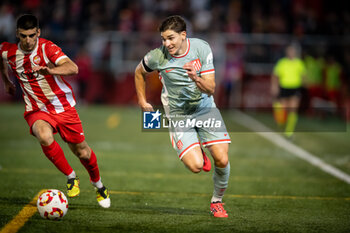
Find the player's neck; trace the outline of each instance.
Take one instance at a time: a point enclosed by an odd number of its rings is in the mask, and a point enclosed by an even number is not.
[[[188,43],[188,39],[186,38],[182,43],[182,44],[179,50],[178,49],[178,53],[173,56],[180,57],[186,54],[186,53],[188,49],[188,45],[189,47]]]

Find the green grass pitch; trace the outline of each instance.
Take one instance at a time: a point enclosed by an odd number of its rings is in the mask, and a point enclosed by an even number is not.
[[[230,182],[224,199],[225,207],[229,214],[228,219],[215,219],[209,213],[209,203],[212,191],[212,172],[207,173],[193,174],[184,167],[171,147],[168,132],[141,132],[141,113],[139,108],[107,106],[76,107],[82,120],[87,141],[96,153],[103,183],[110,189],[112,205],[108,210],[99,207],[87,173],[79,161],[69,150],[67,145],[56,135],[56,139],[64,150],[68,160],[80,178],[81,184],[81,193],[79,197],[69,200],[69,209],[67,215],[60,221],[43,220],[36,212],[18,232],[105,232],[276,232],[350,232],[350,185],[328,174],[287,152],[254,133],[243,129],[233,121],[229,122],[230,126],[241,132],[230,132],[232,142],[229,153],[231,168]],[[29,135],[28,127],[23,117],[24,106],[20,105],[0,104],[0,230],[15,217],[22,208],[29,203],[41,189],[53,188],[65,191],[66,178],[47,160],[35,138]],[[293,143],[314,154],[330,165],[350,174],[350,136],[349,127],[343,132],[329,132],[297,133]],[[224,112],[225,119],[230,119],[230,112]],[[313,121],[314,125],[322,122]],[[263,121],[267,116],[261,116]]]

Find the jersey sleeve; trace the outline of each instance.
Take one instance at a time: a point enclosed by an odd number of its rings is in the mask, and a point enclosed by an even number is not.
[[[159,48],[152,50],[147,53],[144,57],[142,63],[146,71],[150,72],[154,70],[158,70],[159,66],[159,59],[160,59],[159,55],[160,53]]]
[[[4,50],[4,47],[6,42],[4,42],[0,44],[0,52],[1,54]]]
[[[8,57],[4,57],[7,55],[3,52],[7,51],[9,44],[8,42],[4,42],[0,44],[0,55],[1,59],[5,60],[6,62],[7,58]]]
[[[213,54],[211,49],[208,43],[204,41],[201,41],[201,45],[199,50],[199,54],[200,60],[202,64],[201,65],[200,73],[201,75],[205,75],[210,73],[214,73],[215,72],[213,60]]]
[[[63,52],[61,48],[55,44],[51,42],[49,42],[45,44],[44,53],[46,55],[45,60],[48,59],[48,61],[52,62],[53,64],[57,65],[60,60],[67,57]]]

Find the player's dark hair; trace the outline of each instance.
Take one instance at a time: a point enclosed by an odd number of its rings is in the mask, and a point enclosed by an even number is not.
[[[23,14],[25,15],[21,15],[17,20],[17,24],[16,28],[19,29],[19,28],[22,29],[27,30],[35,28],[39,28],[39,22],[36,16],[35,16],[31,14]]]
[[[165,19],[161,24],[159,28],[159,32],[163,32],[167,30],[172,30],[178,33],[183,32],[181,31],[186,31],[186,23],[184,19],[181,16],[177,15],[173,15],[175,16],[170,16]]]

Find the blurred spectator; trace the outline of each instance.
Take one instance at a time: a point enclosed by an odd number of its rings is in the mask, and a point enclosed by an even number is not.
[[[79,72],[76,78],[77,78],[78,85],[79,89],[78,92],[79,97],[82,101],[86,100],[86,92],[89,81],[92,76],[93,72],[92,71],[92,61],[85,47],[82,47],[80,51],[78,53],[75,59],[74,58],[75,62],[79,68]]]
[[[108,38],[102,27],[98,25],[94,25],[94,26],[91,31],[91,35],[87,38],[87,49],[92,59],[92,64],[94,69],[99,70],[103,68],[102,60],[104,55],[105,49],[108,43]]]
[[[42,3],[42,1],[40,0],[22,0],[22,3],[25,9],[28,10],[34,10],[41,7]]]
[[[15,20],[13,14],[13,10],[9,4],[3,4],[5,5],[0,5],[0,41],[14,41],[15,33]]]
[[[312,108],[312,102],[314,98],[324,98],[324,91],[323,84],[324,80],[323,79],[323,75],[325,64],[324,58],[321,56],[316,56],[317,51],[312,53],[311,51],[305,54],[304,60],[306,71],[305,86],[307,90],[308,100],[308,102],[310,102]]]
[[[47,27],[45,30],[49,30],[50,36],[50,37],[57,38],[61,38],[61,34],[62,36],[65,32],[66,28],[64,23],[65,13],[64,7],[56,5],[56,9],[53,13],[53,15],[50,21],[48,22]]]
[[[75,26],[78,26],[80,18],[81,18],[82,12],[82,8],[83,8],[82,4],[82,0],[72,0],[70,6],[69,12],[71,24]]]
[[[333,55],[328,55],[327,60],[325,67],[325,85],[326,95],[327,99],[334,103],[337,106],[338,112],[341,111],[342,105],[343,95],[342,97],[344,85],[343,87],[343,85],[342,74],[343,76],[342,66],[338,63]]]
[[[268,32],[275,33],[285,33],[287,32],[287,28],[286,21],[285,19],[283,10],[279,4],[273,4],[271,8],[271,12],[269,16],[268,17],[268,29],[267,27]]]
[[[241,33],[242,31],[241,25],[239,21],[241,17],[242,5],[240,1],[232,1],[229,5],[228,12],[226,15],[226,22],[225,31],[229,33]]]
[[[238,47],[233,46],[228,49],[227,53],[227,57],[224,74],[224,78],[222,81],[220,88],[221,88],[219,100],[220,107],[227,108],[236,108],[240,106],[241,83],[243,76],[243,65],[241,49]]]
[[[129,9],[125,9],[121,11],[120,16],[120,20],[119,24],[118,31],[126,33],[131,32],[134,30],[135,26],[133,19],[133,12]]]
[[[266,29],[266,20],[264,20],[263,10],[261,6],[258,4],[257,4],[253,6],[253,9],[250,15],[251,15],[251,32],[254,33],[264,33]]]

